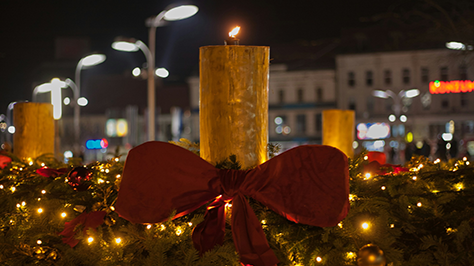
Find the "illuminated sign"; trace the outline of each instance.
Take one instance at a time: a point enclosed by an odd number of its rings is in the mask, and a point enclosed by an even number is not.
[[[86,148],[90,150],[99,149],[104,149],[108,147],[108,142],[105,138],[103,139],[97,139],[95,140],[91,139],[86,141]]]
[[[357,135],[358,139],[362,140],[369,139],[384,139],[390,137],[390,125],[386,123],[361,123],[357,125]]]
[[[459,93],[472,92],[474,89],[474,81],[464,80],[445,81],[441,81],[435,80],[437,81],[431,82],[429,84],[429,89],[431,94],[438,94],[455,93]]]
[[[128,131],[128,124],[126,119],[108,119],[106,123],[106,135],[110,137],[122,137],[127,135]]]

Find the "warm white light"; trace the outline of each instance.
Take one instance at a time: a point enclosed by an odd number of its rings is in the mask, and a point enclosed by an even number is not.
[[[68,215],[64,212],[62,212],[61,215],[62,218],[64,218]]]
[[[83,67],[84,66],[92,66],[97,65],[105,61],[106,60],[106,56],[103,54],[94,54],[87,56],[82,59],[81,59]]]
[[[451,42],[447,42],[446,44],[446,48],[456,50],[465,50],[466,47],[465,46],[463,43],[453,41]]]
[[[240,30],[240,26],[236,26],[235,28],[230,31],[232,32],[229,32],[229,37],[234,37],[238,34]]]
[[[467,161],[467,157],[463,157],[462,159],[463,161]]]
[[[4,186],[2,185],[0,185],[0,189],[4,189]]]
[[[141,69],[139,67],[135,67],[132,71],[132,75],[136,77],[140,76],[141,72]]]
[[[359,145],[357,141],[353,141],[352,145],[353,149],[357,149]]]
[[[72,158],[73,156],[73,155],[72,151],[68,150],[69,151],[65,151],[63,155],[65,158]]]
[[[364,160],[368,160],[368,156],[366,156],[368,155],[364,156],[363,160],[364,158]]]
[[[7,129],[10,134],[14,134],[16,130],[14,126],[9,126],[8,129]]]
[[[387,187],[383,186],[382,185],[381,190],[385,190],[386,188]]]
[[[261,223],[265,225],[267,223],[266,220],[261,220]]]
[[[55,120],[57,120],[61,118],[62,114],[62,102],[61,91],[61,87],[57,85],[55,85],[51,87],[51,102],[53,106],[53,116]],[[53,83],[54,82],[50,83],[53,84]]]
[[[93,237],[90,237],[87,239],[89,243],[92,243],[94,241]]]
[[[130,42],[122,41],[112,42],[112,48],[119,51],[132,52],[138,51],[139,49],[139,47],[135,44]]]
[[[84,97],[80,97],[77,101],[77,104],[80,106],[86,106],[88,104],[88,100]]]
[[[338,225],[338,227],[343,228],[343,226],[342,222],[339,222]]]
[[[371,174],[370,173],[366,173],[365,176],[364,180],[367,180],[371,178]]]
[[[26,204],[26,202],[24,200],[21,204],[21,206],[25,206]]]
[[[12,193],[16,191],[16,188],[12,186],[10,189],[12,192]]]
[[[412,89],[405,92],[405,97],[408,98],[412,98],[418,96],[420,93],[421,92],[417,89]]]
[[[103,179],[98,179],[98,183],[101,184],[105,182]]]
[[[148,229],[151,229],[152,225],[150,224],[148,225],[147,226],[146,228]]]
[[[38,208],[37,211],[38,213],[42,213],[43,211],[43,209],[42,208]]]
[[[391,116],[390,114],[388,118],[390,122],[394,122],[396,120],[396,116],[393,114],[391,114]]]
[[[116,178],[120,178],[121,176],[122,175],[118,174],[117,173]]]
[[[316,259],[316,260],[319,264],[322,260],[322,258],[318,256]]]
[[[176,235],[178,235],[178,236],[182,234],[183,232],[181,228],[179,226],[176,230]]]
[[[417,176],[413,176],[412,179],[416,181],[417,180]]]
[[[162,78],[165,78],[169,76],[169,73],[167,69],[165,68],[157,68],[155,71],[155,75]]]
[[[390,228],[394,228],[395,226],[396,225],[392,224],[391,223]]]
[[[66,105],[66,106],[70,104],[71,101],[69,97],[65,97],[63,101],[64,105]]]
[[[435,160],[434,163],[435,164],[440,163],[440,159],[439,158]]]
[[[41,192],[42,194],[46,194],[46,190],[42,190]]]
[[[39,238],[37,241],[38,246],[39,245],[43,244],[42,243],[42,242]]]
[[[407,117],[405,115],[401,115],[400,117],[400,121],[403,123],[407,121]]]
[[[188,222],[188,224],[191,228],[193,224],[192,222]]]
[[[367,230],[369,228],[369,224],[366,222],[365,222],[362,224],[362,228],[365,230]]]
[[[193,5],[182,5],[173,8],[169,10],[165,13],[164,19],[168,21],[173,21],[185,19],[190,17],[194,15],[198,12],[199,8]]]
[[[423,205],[421,204],[423,203],[419,202],[417,204],[418,207],[421,207]]]
[[[453,139],[453,135],[450,133],[443,133],[442,136],[443,140],[446,141],[451,141]]]
[[[122,242],[121,238],[115,238],[115,240],[116,244],[120,244]]]

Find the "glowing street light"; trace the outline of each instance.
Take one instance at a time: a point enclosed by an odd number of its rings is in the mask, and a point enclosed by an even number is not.
[[[155,140],[155,109],[156,105],[155,100],[155,79],[154,75],[155,67],[155,54],[156,32],[156,28],[166,25],[166,21],[175,21],[189,18],[198,12],[198,8],[193,5],[170,5],[156,16],[149,18],[145,21],[146,26],[150,27],[149,30],[149,46],[146,46],[141,40],[127,39],[118,39],[112,44],[112,48],[120,51],[133,52],[140,50],[144,53],[147,61],[148,73],[148,91],[147,95],[148,107],[148,140],[150,141]],[[135,70],[131,73],[135,76],[139,76],[139,70]],[[157,68],[157,75],[159,76],[165,72]],[[167,72],[166,76],[170,74]]]
[[[396,116],[399,116],[401,111],[401,102],[403,98],[412,98],[418,96],[421,92],[417,89],[412,89],[410,90],[402,90],[397,94],[390,90],[382,91],[384,90],[375,90],[371,93],[374,97],[386,99],[390,97],[394,100],[393,111],[394,111]]]

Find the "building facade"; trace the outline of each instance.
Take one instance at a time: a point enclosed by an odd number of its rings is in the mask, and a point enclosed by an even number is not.
[[[468,81],[474,78],[474,70],[472,66],[474,54],[468,51],[443,50],[429,50],[336,55],[337,98],[338,108],[355,110],[356,116],[356,124],[364,123],[360,129],[365,129],[375,123],[386,123],[390,128],[390,134],[381,138],[367,138],[356,134],[357,142],[355,146],[384,151],[393,156],[392,161],[402,162],[413,153],[413,144],[416,145],[415,152],[421,150],[425,146],[430,148],[430,156],[435,157],[443,156],[443,146],[447,147],[448,158],[451,150],[451,156],[468,155],[468,147],[474,148],[474,92],[467,92],[435,94],[430,92],[430,84],[441,84],[436,82]],[[403,93],[414,89],[418,89],[420,94],[416,96]],[[391,97],[380,93],[390,91],[394,93]],[[453,134],[451,138],[447,135],[443,141],[443,133]],[[378,91],[378,97],[374,97],[374,91]]]

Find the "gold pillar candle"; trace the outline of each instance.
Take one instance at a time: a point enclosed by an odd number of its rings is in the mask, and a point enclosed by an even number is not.
[[[355,121],[355,112],[351,110],[325,110],[322,112],[323,132],[323,145],[327,145],[335,147],[339,149],[345,153],[349,157],[353,157],[354,153],[353,146],[354,139]]]
[[[234,154],[242,165],[242,169],[252,168],[267,160],[268,126],[269,47],[255,46],[226,45],[224,46],[206,46],[200,48],[200,153],[201,157],[211,163],[219,162]]]
[[[35,158],[43,154],[49,153],[54,154],[55,130],[55,125],[53,115],[53,106],[48,103],[39,103],[26,102],[15,104],[13,112],[13,124],[15,127],[15,132],[13,136],[13,153],[20,158]]]

